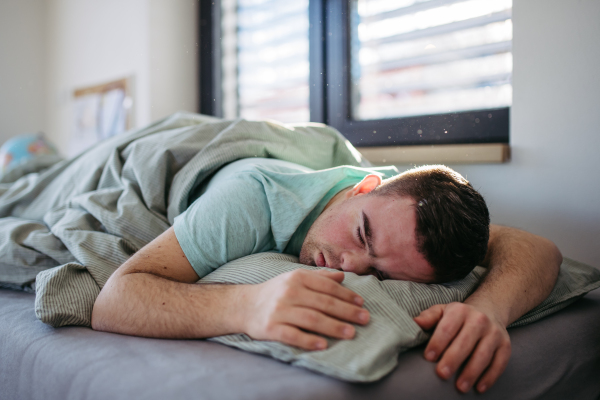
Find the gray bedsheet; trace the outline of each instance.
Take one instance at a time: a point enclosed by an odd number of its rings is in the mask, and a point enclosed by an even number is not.
[[[23,292],[0,290],[0,400],[23,399],[63,400],[122,399],[328,399],[462,399],[476,397],[486,399],[597,399],[600,393],[600,288],[560,312],[528,326],[510,329],[513,352],[508,368],[493,388],[482,397],[472,392],[464,396],[455,391],[452,382],[444,382],[434,375],[434,365],[422,359],[422,346],[400,356],[398,366],[389,376],[374,384],[351,384],[317,374],[264,357],[229,348],[217,343],[201,340],[165,340],[138,338],[94,331],[83,327],[52,328],[37,320],[33,310],[34,296]]]

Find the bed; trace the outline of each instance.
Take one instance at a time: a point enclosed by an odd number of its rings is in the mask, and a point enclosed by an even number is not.
[[[0,293],[0,399],[189,398],[305,399],[366,398],[451,398],[460,396],[451,383],[439,380],[434,373],[434,365],[422,359],[422,346],[393,359],[395,368],[381,380],[367,384],[348,383],[255,354],[250,354],[206,340],[155,340],[95,332],[89,328],[91,311],[95,298],[112,272],[137,250],[164,231],[187,206],[188,194],[223,164],[242,157],[278,157],[319,170],[340,164],[364,165],[355,149],[336,131],[324,126],[289,127],[266,122],[228,121],[184,113],[171,116],[148,127],[109,139],[79,157],[61,162],[37,174],[30,174],[13,183],[0,183],[0,277]],[[532,325],[510,329],[514,352],[507,371],[484,398],[599,398],[600,389],[600,292],[598,288],[565,309]],[[36,296],[6,287],[37,291]],[[404,315],[409,324],[413,315]]]

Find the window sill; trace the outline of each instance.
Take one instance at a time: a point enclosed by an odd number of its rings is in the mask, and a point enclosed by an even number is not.
[[[373,147],[357,147],[364,157],[375,165],[410,164],[476,164],[499,163],[507,162],[510,158],[510,145],[503,143],[493,143],[491,144],[467,144],[445,145],[405,146]]]

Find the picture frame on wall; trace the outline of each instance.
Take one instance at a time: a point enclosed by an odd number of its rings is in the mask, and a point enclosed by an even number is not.
[[[131,77],[127,77],[116,80],[91,86],[78,88],[73,91],[73,126],[69,149],[69,156],[75,155],[103,140],[126,131],[132,127],[132,112],[133,100],[131,94]]]

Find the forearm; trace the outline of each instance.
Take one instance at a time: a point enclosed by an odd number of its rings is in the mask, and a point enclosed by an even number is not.
[[[168,338],[203,338],[235,333],[244,333],[257,340],[274,340],[309,350],[324,349],[328,343],[322,336],[347,339],[354,337],[354,327],[349,323],[366,324],[369,319],[369,313],[361,307],[363,303],[362,298],[341,285],[345,275],[338,271],[308,271],[301,269],[285,273],[259,284],[247,285],[196,285],[199,276],[192,267],[177,240],[172,227],[135,254],[113,273],[100,293],[94,305],[92,316],[92,328],[99,330],[138,336]]]
[[[542,302],[549,294],[554,286],[562,260],[562,254],[551,241],[532,234],[511,228],[492,225],[490,231],[490,239],[487,256],[482,264],[489,271],[478,288],[464,303],[491,310],[505,327]]]
[[[176,282],[148,273],[130,273],[128,274],[116,274],[110,278],[97,299],[92,314],[92,329],[138,336],[169,338],[203,338],[241,332],[241,305],[244,304],[245,286],[221,285],[200,285]]]

